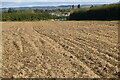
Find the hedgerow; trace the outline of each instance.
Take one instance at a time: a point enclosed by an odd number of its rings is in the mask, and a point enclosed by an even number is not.
[[[31,21],[40,20],[44,20],[56,18],[58,17],[51,15],[47,13],[4,13],[2,16],[2,21]]]

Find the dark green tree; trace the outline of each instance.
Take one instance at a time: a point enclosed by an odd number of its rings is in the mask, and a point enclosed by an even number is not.
[[[71,7],[73,10],[75,6],[73,5]]]
[[[93,8],[94,6],[92,4],[90,8]]]
[[[80,4],[78,4],[78,8],[80,8]]]
[[[10,8],[8,9],[8,13],[14,13],[16,11],[14,9]]]

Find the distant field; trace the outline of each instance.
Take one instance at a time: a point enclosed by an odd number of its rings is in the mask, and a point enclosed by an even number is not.
[[[118,51],[119,53],[118,46],[118,22],[116,21],[111,22],[107,21],[103,22],[101,21],[39,21],[33,22],[35,21],[31,22],[2,22],[3,27],[3,44],[4,42],[3,49],[4,49],[3,58],[4,62],[3,63],[3,77],[6,78],[10,77],[17,78],[117,78],[118,68]]]

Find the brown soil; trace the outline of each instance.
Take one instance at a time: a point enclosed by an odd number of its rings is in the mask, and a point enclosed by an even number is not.
[[[39,21],[37,22],[2,22],[3,27],[2,31],[3,37],[3,68],[2,70],[4,79],[5,78],[11,78],[9,77],[18,78],[117,78],[118,68],[118,45],[118,23],[116,22],[109,22],[87,21]]]

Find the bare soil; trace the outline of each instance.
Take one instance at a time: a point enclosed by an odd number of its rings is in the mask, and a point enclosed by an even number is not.
[[[86,21],[38,21],[34,22],[2,22],[2,26],[3,48],[3,52],[2,56],[3,60],[3,66],[2,71],[4,79],[5,78],[12,78],[10,77],[17,78],[117,78],[118,68],[118,57],[119,53],[118,46],[118,22],[114,22]]]

